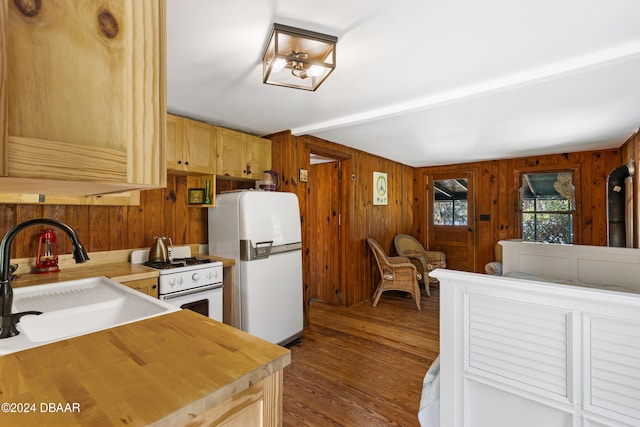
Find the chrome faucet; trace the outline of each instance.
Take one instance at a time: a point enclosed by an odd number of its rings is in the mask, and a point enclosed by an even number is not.
[[[57,220],[45,218],[26,220],[15,226],[6,233],[0,244],[0,339],[8,338],[20,334],[15,325],[20,321],[22,316],[30,314],[38,315],[43,313],[36,311],[29,311],[17,313],[12,313],[13,301],[13,291],[11,283],[15,277],[13,274],[19,265],[10,265],[10,259],[11,245],[16,235],[23,230],[34,225],[47,225],[57,227],[66,233],[69,237],[72,243],[73,257],[77,263],[84,263],[90,259],[79,240],[77,233],[69,226]]]

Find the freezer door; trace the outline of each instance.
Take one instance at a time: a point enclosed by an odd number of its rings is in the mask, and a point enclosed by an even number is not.
[[[303,324],[302,256],[301,250],[273,254],[267,258],[240,262],[243,280],[241,287],[242,315],[242,330],[276,344],[285,344],[302,334]]]
[[[300,215],[298,198],[294,193],[274,192],[264,192],[257,191],[242,193],[238,200],[240,217],[239,226],[239,240],[251,240],[255,242],[272,241],[274,246],[301,241]]]

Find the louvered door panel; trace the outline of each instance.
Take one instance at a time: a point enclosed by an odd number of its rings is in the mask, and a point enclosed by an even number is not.
[[[589,350],[585,371],[591,377],[584,379],[589,386],[590,400],[591,405],[603,409],[634,418],[640,419],[640,322],[635,322],[611,318],[593,316],[588,318],[586,323],[588,332],[585,345]]]
[[[569,312],[561,310],[499,298],[475,295],[468,295],[467,327],[468,347],[467,357],[469,370],[492,379],[531,391],[535,391],[568,398],[568,374]]]

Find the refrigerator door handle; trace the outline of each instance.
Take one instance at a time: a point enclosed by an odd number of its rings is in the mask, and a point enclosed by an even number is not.
[[[268,258],[271,252],[273,241],[268,241],[256,242],[255,247],[250,240],[240,240],[240,259],[243,261],[251,261],[249,260]]]
[[[273,241],[256,242],[254,246],[250,240],[240,240],[240,261],[247,261],[268,258],[270,255],[298,250],[302,249],[302,243],[300,242],[273,246]]]
[[[294,243],[285,244],[274,246],[271,249],[271,254],[277,254],[281,253],[294,251],[303,249],[302,248],[302,242],[298,242]]]

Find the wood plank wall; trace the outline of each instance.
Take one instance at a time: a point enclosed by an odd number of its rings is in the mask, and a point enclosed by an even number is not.
[[[313,251],[339,250],[340,274],[340,304],[350,306],[370,299],[379,279],[376,265],[366,241],[367,236],[378,240],[387,253],[392,253],[392,241],[394,234],[411,232],[413,221],[413,168],[364,152],[309,136],[294,137],[288,131],[268,136],[272,140],[273,166],[283,177],[281,190],[297,193],[300,201],[303,230],[303,249],[304,295],[307,302],[318,297],[310,284],[311,277],[322,274],[322,271],[311,271],[310,257]],[[312,234],[316,232],[313,224],[309,224],[305,219],[313,217],[313,198],[309,193],[312,187],[310,183],[299,182],[299,169],[310,169],[310,152],[321,154],[341,160],[342,178],[340,185],[343,200],[342,213],[342,226],[338,235],[331,237],[330,248],[317,248],[312,245]],[[373,206],[373,171],[388,173],[389,189],[389,201],[387,206]],[[319,265],[313,268],[325,268]]]
[[[606,245],[606,182],[608,174],[615,168],[637,157],[638,136],[633,137],[619,149],[580,152],[415,169],[373,155],[309,136],[294,137],[287,131],[269,137],[273,142],[273,166],[284,177],[282,191],[296,192],[300,199],[302,215],[309,217],[314,207],[309,204],[312,199],[306,193],[311,186],[298,182],[299,168],[308,169],[310,152],[314,152],[344,159],[342,188],[349,206],[343,212],[343,228],[341,238],[347,242],[341,246],[335,238],[329,250],[341,247],[341,286],[344,293],[343,305],[349,306],[368,300],[375,289],[378,273],[365,241],[366,237],[373,237],[380,241],[386,251],[393,253],[392,240],[396,233],[411,233],[418,238],[429,248],[426,217],[425,175],[439,172],[473,172],[476,178],[475,187],[477,193],[475,215],[490,214],[490,221],[477,222],[476,261],[475,271],[483,272],[485,263],[493,260],[495,243],[500,240],[520,237],[518,205],[519,176],[521,172],[567,169],[575,169],[577,196],[577,219],[575,244]],[[372,206],[372,171],[388,172],[390,185],[390,201],[387,207]],[[305,301],[315,298],[309,280],[322,271],[311,271],[308,257],[312,250],[327,250],[309,246],[310,233],[316,232],[312,225],[305,225],[303,220],[303,234],[305,257],[304,265]],[[412,179],[402,174],[412,174]],[[634,219],[637,223],[637,211]]]
[[[175,245],[207,242],[207,210],[187,206],[187,188],[186,177],[182,176],[169,175],[167,188],[163,189],[141,191],[140,206],[88,206],[7,204],[0,205],[0,236],[4,236],[7,231],[15,225],[32,218],[51,218],[60,220],[75,229],[88,252],[150,247],[154,236],[162,235],[171,237]],[[36,255],[37,247],[37,239],[43,227],[36,226],[19,233],[14,240],[12,258],[32,257]],[[55,228],[60,254],[71,253],[70,243],[64,234]]]
[[[541,156],[432,167],[414,169],[415,209],[414,235],[429,248],[429,235],[426,224],[428,200],[425,188],[426,176],[436,173],[473,173],[476,179],[475,216],[472,226],[476,229],[475,244],[476,272],[484,272],[484,265],[494,259],[494,246],[501,239],[521,238],[520,226],[519,203],[520,172],[537,172],[569,169],[574,171],[574,184],[576,188],[576,222],[574,226],[574,243],[588,245],[607,245],[607,216],[606,183],[609,173],[615,168],[628,162],[629,150],[625,148],[625,156],[623,161],[622,150],[604,150]],[[480,214],[489,214],[490,221],[477,221]]]
[[[519,237],[517,207],[517,172],[522,171],[578,167],[580,178],[577,184],[579,217],[576,229],[576,244],[606,245],[606,179],[611,170],[631,160],[638,161],[639,136],[635,134],[618,150],[595,151],[484,162],[416,169],[354,149],[308,136],[294,137],[287,131],[272,135],[273,167],[283,177],[280,191],[295,192],[300,199],[303,236],[303,273],[305,301],[328,298],[310,286],[311,277],[323,271],[310,271],[309,258],[313,251],[338,251],[340,286],[340,297],[330,302],[350,306],[369,300],[377,284],[378,273],[366,241],[367,236],[377,239],[388,253],[393,253],[392,240],[396,233],[409,233],[419,238],[428,249],[424,179],[427,174],[437,172],[473,171],[476,175],[477,202],[476,215],[489,213],[491,220],[480,222],[476,241],[477,261],[476,270],[482,271],[485,263],[493,260],[493,247],[498,240]],[[207,210],[186,207],[186,177],[169,175],[167,189],[142,191],[140,206],[122,207],[0,204],[0,235],[4,235],[13,226],[27,219],[41,217],[60,219],[76,229],[89,252],[150,247],[153,237],[160,234],[172,237],[174,244],[207,243]],[[347,203],[342,208],[342,227],[327,248],[315,248],[309,244],[311,233],[316,231],[310,220],[314,208],[309,195],[311,185],[299,181],[299,169],[310,169],[310,155],[312,151],[341,159],[343,177],[339,187]],[[18,234],[11,257],[16,258],[36,256],[39,227]],[[375,207],[372,202],[372,175],[374,171],[387,172],[389,180],[389,205]],[[67,238],[58,234],[60,253],[71,253]],[[231,181],[217,182],[218,190],[236,188],[238,184]],[[634,221],[638,230],[637,201],[634,206]],[[637,183],[634,179],[634,193],[638,194]]]

